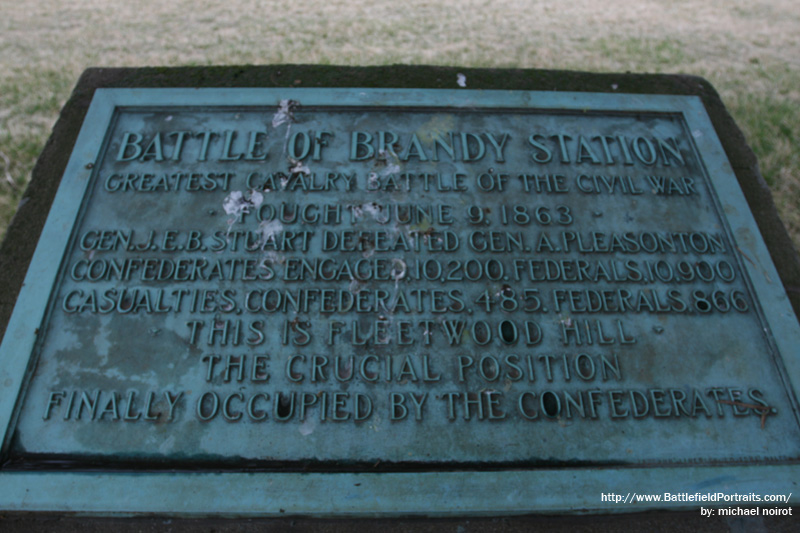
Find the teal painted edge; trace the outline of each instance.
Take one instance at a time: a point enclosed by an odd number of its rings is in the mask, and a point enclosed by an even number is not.
[[[91,181],[92,169],[98,159],[114,108],[110,94],[104,93],[95,96],[87,114],[68,163],[26,275],[0,348],[0,427],[3,431],[1,443],[5,446],[14,423],[13,419],[17,401],[25,384],[27,368],[47,306],[51,291],[56,281],[61,261],[88,185]]]
[[[687,108],[684,117],[704,162],[710,179],[717,193],[717,197],[722,203],[721,208],[729,224],[730,230],[754,288],[762,306],[762,311],[769,325],[765,332],[777,348],[786,371],[783,375],[789,388],[794,392],[794,402],[800,387],[800,327],[780,278],[761,235],[718,137],[702,104],[699,99],[688,99],[685,104]]]
[[[690,467],[677,471],[673,468],[568,470],[375,474],[233,474],[191,473],[137,474],[73,473],[5,474],[0,477],[0,493],[7,511],[34,512],[63,512],[81,514],[130,515],[144,512],[182,517],[195,517],[227,515],[244,517],[302,515],[352,517],[394,516],[493,516],[539,513],[639,512],[651,510],[688,510],[700,507],[783,507],[787,504],[734,501],[701,502],[679,501],[704,495],[792,494],[789,505],[798,505],[799,466],[742,466],[738,467]],[[666,492],[672,496],[672,501],[632,503],[640,495],[659,495],[663,498]],[[627,503],[602,502],[602,495],[611,493],[628,499]]]
[[[793,494],[790,504],[796,504],[800,465],[755,465],[747,466],[695,466],[644,468],[545,469],[484,472],[462,472],[357,474],[235,473],[114,473],[0,472],[0,510],[61,512],[85,514],[140,514],[262,516],[308,515],[323,516],[391,516],[506,515],[540,513],[634,512],[655,509],[682,510],[704,506],[755,505],[747,502],[698,502],[620,503],[602,502],[603,492],[630,498],[634,494]],[[97,89],[52,207],[0,349],[0,421],[5,442],[13,425],[14,406],[24,386],[28,363],[66,245],[92,172],[87,166],[96,162],[116,107],[201,106],[277,106],[281,99],[292,99],[303,105],[429,107],[563,109],[576,111],[682,113],[726,214],[732,236],[745,259],[744,264],[770,326],[765,332],[779,348],[786,369],[788,384],[795,392],[800,384],[800,330],[779,278],[725,154],[699,98],[683,96],[457,90],[353,89]]]
[[[479,108],[490,107],[545,109],[563,109],[583,111],[620,111],[679,112],[687,100],[694,99],[700,102],[699,97],[659,95],[516,91],[511,90],[381,89],[352,88],[344,89],[291,88],[209,89],[161,89],[135,88],[131,89],[97,89],[95,95],[111,100],[118,106],[144,106],[148,107],[167,106],[278,106],[281,100],[289,99],[306,106],[322,105],[349,106],[411,106]]]

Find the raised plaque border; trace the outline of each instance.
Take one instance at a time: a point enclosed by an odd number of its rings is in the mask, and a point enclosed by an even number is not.
[[[633,468],[568,468],[422,473],[299,474],[293,473],[196,473],[0,472],[0,508],[10,511],[60,511],[99,514],[166,513],[179,516],[232,515],[239,516],[302,515],[329,516],[420,515],[427,516],[629,511],[695,508],[696,504],[669,501],[649,507],[641,504],[601,504],[601,492],[629,493],[633,489],[643,493],[719,492],[730,493],[771,492],[795,485],[800,469],[796,464],[707,467]],[[747,260],[743,261],[786,370],[787,385],[795,391],[800,381],[800,336],[797,320],[724,151],[701,100],[694,96],[417,89],[285,89],[98,89],[89,108],[19,296],[0,351],[0,427],[4,428],[4,442],[13,425],[15,403],[24,389],[29,360],[58,269],[94,165],[100,154],[108,125],[117,107],[160,106],[253,106],[276,105],[280,99],[291,98],[305,105],[382,106],[440,106],[443,99],[453,107],[554,109],[682,114],[720,199],[734,240],[740,234],[753,237],[735,243]]]

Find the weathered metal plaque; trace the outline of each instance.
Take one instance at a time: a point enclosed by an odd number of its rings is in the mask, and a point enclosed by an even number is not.
[[[99,511],[165,511],[148,489],[185,495],[176,513],[219,511],[252,514],[291,506],[292,512],[523,512],[547,509],[608,508],[599,493],[638,485],[747,492],[779,486],[800,454],[800,434],[795,393],[800,337],[796,320],[703,106],[693,97],[554,94],[492,91],[254,90],[97,90],[2,346],[3,491],[7,502],[19,502],[21,488],[47,479],[41,506]],[[53,488],[84,486],[94,478],[113,488],[121,478],[139,488],[118,505],[102,489],[92,499]],[[423,495],[450,490],[447,501],[403,500],[403,485],[420,486]],[[549,495],[530,495],[530,485],[544,483]],[[582,497],[558,488],[578,484]],[[745,472],[750,486],[731,484]],[[106,474],[82,474],[101,465]],[[266,489],[241,500],[254,486]]]

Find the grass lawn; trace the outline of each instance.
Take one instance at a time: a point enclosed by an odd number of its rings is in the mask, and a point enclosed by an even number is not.
[[[551,68],[605,72],[689,73],[706,77],[719,92],[759,158],[761,170],[772,189],[780,214],[800,249],[800,10],[796,0],[573,0],[569,2],[543,2],[535,0],[406,0],[402,2],[378,0],[295,0],[291,2],[244,0],[191,0],[122,2],[115,0],[0,0],[0,234],[4,231],[22,195],[34,163],[61,108],[82,71],[88,66],[153,66],[298,63],[369,65],[401,63],[491,67]]]

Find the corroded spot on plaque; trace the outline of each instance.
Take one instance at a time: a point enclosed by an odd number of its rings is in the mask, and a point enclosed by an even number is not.
[[[40,330],[25,354],[35,361],[7,439],[6,460],[33,467],[44,458],[80,467],[90,461],[127,467],[276,465],[324,471],[334,464],[356,470],[402,467],[458,469],[479,463],[503,466],[725,464],[749,460],[784,461],[798,458],[800,431],[784,360],[797,328],[780,320],[787,305],[764,269],[763,246],[711,129],[692,114],[702,108],[691,98],[589,96],[592,107],[528,97],[527,93],[255,90],[200,92],[177,106],[183,92],[98,91],[106,122],[92,123],[94,143],[80,143],[54,208],[62,224],[47,231],[52,262],[43,269],[53,285],[39,295]]]

